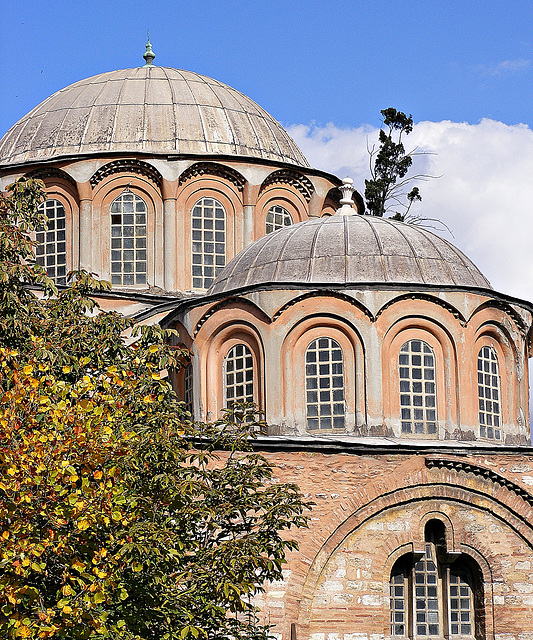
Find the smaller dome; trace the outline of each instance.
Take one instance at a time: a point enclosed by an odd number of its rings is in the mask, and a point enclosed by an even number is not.
[[[489,282],[472,262],[456,247],[439,236],[421,227],[388,219],[362,215],[337,215],[330,217],[313,219],[281,229],[258,240],[238,254],[223,270],[209,289],[208,294],[225,293],[246,287],[275,283],[279,285],[321,285],[402,284],[492,288]]]

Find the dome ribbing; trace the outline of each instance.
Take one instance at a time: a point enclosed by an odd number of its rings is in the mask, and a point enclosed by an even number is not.
[[[245,287],[275,283],[277,287],[281,285],[313,285],[404,284],[491,288],[490,283],[470,260],[452,244],[424,228],[387,219],[361,215],[335,215],[328,218],[313,219],[279,230],[260,239],[245,249],[230,262],[216,279],[208,293],[225,293]]]
[[[172,155],[176,154],[250,157],[308,167],[308,162],[289,135],[277,121],[251,99],[227,85],[196,73],[168,68],[151,66],[105,73],[77,82],[53,94],[15,124],[0,141],[0,164],[15,164],[94,154],[123,152]]]

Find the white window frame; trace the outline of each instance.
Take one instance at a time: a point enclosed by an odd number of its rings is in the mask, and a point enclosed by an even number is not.
[[[66,285],[67,279],[67,251],[66,228],[66,210],[62,202],[52,197],[39,204],[39,212],[44,212],[48,219],[46,228],[40,227],[36,229],[36,263],[42,266],[49,277],[53,279],[56,284]]]
[[[435,353],[432,347],[422,339],[414,338],[405,342],[400,349],[398,360],[398,369],[400,396],[400,419],[402,436],[438,437],[437,393]],[[420,351],[416,346],[420,344]]]
[[[110,209],[110,231],[111,239],[110,260],[111,280],[112,286],[127,287],[146,287],[148,283],[148,207],[146,201],[127,187],[122,193],[111,202]]]
[[[346,418],[344,354],[341,345],[331,337],[323,336],[311,341],[305,350],[306,422],[308,431],[317,433],[330,432],[337,432],[345,430]]]
[[[291,214],[283,207],[279,205],[273,205],[266,214],[265,229],[266,235],[277,230],[293,224],[293,220]]]
[[[193,289],[208,289],[224,267],[226,263],[227,245],[227,217],[225,208],[218,200],[212,197],[206,196],[199,199],[193,207],[191,216],[192,224],[191,234],[192,244],[192,259],[191,272]]]
[[[480,433],[480,437],[492,440],[502,440],[501,412],[501,385],[500,381],[498,357],[495,349],[491,346],[483,346],[478,353],[477,364],[478,386],[478,414]]]
[[[223,366],[224,400],[225,409],[237,402],[255,402],[255,371],[253,354],[250,348],[245,343],[237,343],[229,349],[224,359]]]

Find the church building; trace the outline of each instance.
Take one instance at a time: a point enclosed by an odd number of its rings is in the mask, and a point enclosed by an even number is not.
[[[68,272],[82,267],[111,282],[113,288],[97,300],[104,309],[115,309],[141,321],[178,329],[179,343],[189,349],[192,361],[173,379],[176,390],[196,420],[215,420],[234,400],[254,401],[265,413],[268,428],[254,446],[276,465],[276,481],[296,483],[314,504],[309,528],[293,532],[300,549],[289,554],[282,582],[270,584],[257,603],[277,640],[533,640],[533,451],[530,447],[528,361],[531,350],[533,304],[496,291],[467,256],[445,239],[421,226],[366,215],[364,201],[351,181],[312,168],[284,128],[249,97],[220,82],[192,72],[157,66],[148,42],[144,66],[99,74],[58,91],[17,122],[0,140],[0,190],[21,176],[41,178],[46,184],[48,228],[37,232],[37,259],[59,286],[65,286]]]

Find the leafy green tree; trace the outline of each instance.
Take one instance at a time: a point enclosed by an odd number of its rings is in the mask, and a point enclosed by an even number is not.
[[[168,372],[182,364],[187,354],[169,345],[173,332],[157,327],[137,327],[132,319],[100,309],[91,297],[110,286],[83,272],[71,273],[72,285],[59,291],[34,260],[31,232],[46,221],[36,209],[43,196],[42,182],[19,180],[0,201],[0,634],[7,639],[24,638],[145,640],[267,638],[269,627],[259,624],[252,600],[268,580],[280,579],[286,551],[296,547],[286,530],[306,524],[306,506],[296,485],[271,484],[273,470],[265,459],[251,451],[250,438],[263,424],[255,406],[236,405],[214,424],[193,424],[170,386]]]
[[[403,142],[403,138],[412,132],[413,124],[412,116],[392,108],[381,110],[383,124],[388,128],[379,130],[379,147],[377,151],[373,148],[369,150],[371,179],[365,181],[365,197],[368,210],[371,215],[383,217],[386,213],[392,213],[394,218],[402,221],[407,219],[413,202],[421,200],[419,188],[415,186],[407,193],[407,185],[416,178],[427,179],[428,176],[420,175],[408,177],[408,172],[411,167],[416,150],[406,153]]]

